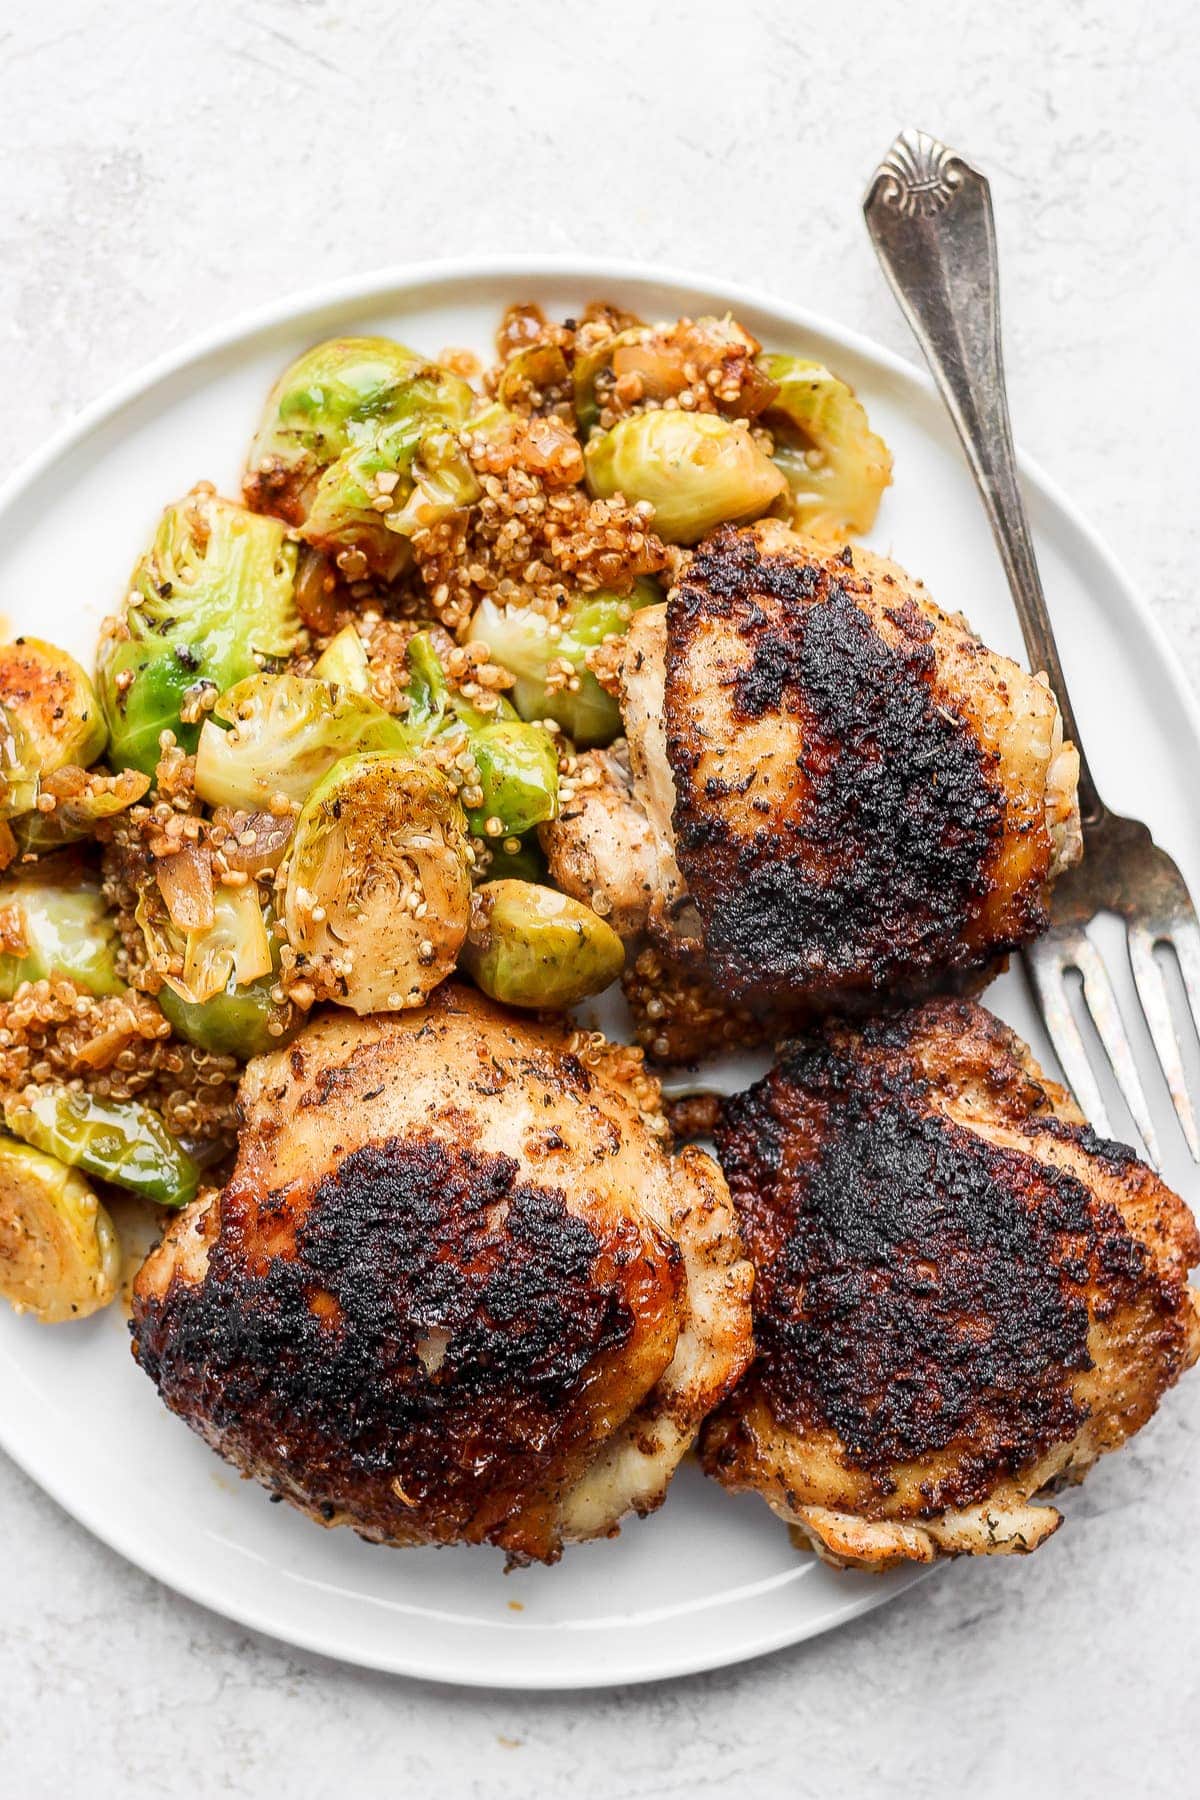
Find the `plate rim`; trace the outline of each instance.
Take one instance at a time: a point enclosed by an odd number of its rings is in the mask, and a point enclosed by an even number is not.
[[[476,255],[388,265],[303,288],[237,313],[135,369],[70,417],[0,482],[0,521],[54,466],[129,407],[189,368],[319,312],[466,284],[531,279],[619,289],[622,284],[651,285],[703,293],[735,311],[744,308],[769,314],[801,333],[820,334],[871,364],[937,397],[933,380],[923,368],[858,330],[759,288],[669,264],[575,254],[575,252]],[[214,1597],[203,1580],[121,1527],[122,1514],[105,1516],[29,1443],[15,1450],[0,1409],[0,1447],[35,1485],[94,1537],[163,1586],[215,1614],[282,1644],[353,1666],[471,1689],[532,1692],[584,1691],[667,1680],[748,1662],[847,1624],[904,1592],[931,1571],[920,1567],[852,1599],[835,1621],[810,1617],[777,1625],[742,1643],[731,1656],[709,1647],[689,1652],[685,1642],[672,1654],[609,1672],[573,1673],[570,1668],[511,1669],[503,1682],[474,1665],[457,1666],[444,1658],[416,1660],[404,1653],[411,1639],[395,1645],[398,1654],[337,1641],[304,1624],[271,1618],[254,1602],[236,1595]],[[1033,458],[1017,451],[1022,482],[1061,516],[1116,589],[1157,653],[1157,660],[1195,735],[1200,740],[1200,702],[1179,662],[1167,633],[1115,554],[1059,484]]]

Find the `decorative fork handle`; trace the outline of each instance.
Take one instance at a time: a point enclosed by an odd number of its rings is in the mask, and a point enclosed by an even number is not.
[[[873,177],[863,206],[867,225],[885,274],[920,345],[955,424],[982,497],[1011,588],[1032,670],[1045,672],[1060,706],[1065,734],[1080,752],[1079,798],[1084,824],[1094,824],[1105,811],[1086,763],[1049,616],[1017,476],[1001,351],[997,255],[989,184],[983,175],[937,139],[908,129],[898,136]]]

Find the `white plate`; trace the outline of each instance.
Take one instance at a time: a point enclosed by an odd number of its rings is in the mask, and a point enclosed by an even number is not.
[[[0,1443],[38,1482],[100,1538],[174,1588],[248,1626],[343,1660],[450,1682],[544,1689],[646,1680],[729,1664],[826,1630],[899,1593],[913,1578],[836,1574],[797,1554],[761,1501],[730,1498],[685,1467],[657,1516],[627,1523],[619,1539],[570,1549],[560,1566],[503,1575],[500,1553],[467,1550],[388,1552],[316,1526],[240,1481],[165,1409],[132,1361],[118,1308],[81,1325],[43,1329],[4,1310],[0,1319]],[[0,612],[9,624],[57,639],[91,665],[100,617],[114,606],[162,505],[202,477],[236,493],[241,459],[272,377],[304,346],[332,332],[390,332],[431,353],[461,343],[486,352],[503,306],[530,297],[561,318],[593,297],[612,298],[653,319],[729,307],[771,346],[817,354],[852,381],[896,455],[896,477],[871,540],[924,578],[944,606],[963,609],[990,644],[1019,656],[1020,637],[986,526],[944,414],[924,379],[892,355],[793,308],[684,276],[651,276],[627,266],[541,261],[401,270],[300,299],[246,321],[159,365],[84,416],[0,493]],[[1083,731],[1099,783],[1113,806],[1144,815],[1200,892],[1200,828],[1179,773],[1200,766],[1200,722],[1168,647],[1111,559],[1050,483],[1026,464],[1025,473],[1042,566]],[[991,1002],[1047,1056],[1019,976],[1010,974],[991,990]],[[1178,1161],[1167,1172],[1186,1184],[1192,1172]],[[1178,1140],[1163,1110],[1164,1140]]]

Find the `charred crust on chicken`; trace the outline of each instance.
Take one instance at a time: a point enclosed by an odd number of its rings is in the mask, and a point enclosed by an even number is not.
[[[919,607],[888,565],[859,557],[857,565],[794,537],[724,527],[701,546],[668,601],[666,697],[667,749],[676,788],[674,824],[678,861],[703,923],[707,959],[718,979],[734,997],[813,1005],[911,995],[965,982],[1045,926],[1044,882],[1051,856],[1050,834],[1009,805],[1000,756],[943,681],[932,615],[963,656],[975,642],[926,600]],[[1000,856],[1014,832],[1028,839],[1021,852],[1030,862],[1016,889],[996,905]],[[777,727],[770,760],[744,757],[749,728]]]
[[[910,1528],[982,1511],[993,1522],[1054,1480],[1075,1474],[1146,1421],[1160,1396],[1200,1352],[1200,1317],[1185,1280],[1200,1244],[1187,1207],[1125,1147],[1098,1139],[1007,1028],[970,1002],[942,1001],[857,1028],[836,1022],[785,1047],[769,1076],[725,1104],[714,1135],[755,1273],[756,1361],[746,1382],[704,1435],[706,1467],[730,1486],[760,1486],[788,1518],[866,1522],[883,1562],[918,1550],[898,1548]],[[955,1539],[953,1525],[945,1535],[954,1548],[990,1547]]]

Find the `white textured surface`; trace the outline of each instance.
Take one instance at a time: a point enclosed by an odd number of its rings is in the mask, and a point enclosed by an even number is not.
[[[1194,681],[1200,679],[1200,622],[1185,573],[1197,556],[1195,419],[1200,411],[1193,319],[1200,227],[1187,197],[1199,63],[1189,6],[1170,0],[1154,8],[1029,0],[903,8],[846,1],[825,13],[780,0],[711,5],[413,3],[256,0],[244,5],[66,1],[0,11],[0,385],[7,407],[0,471],[114,379],[219,318],[297,286],[379,263],[483,249],[588,249],[707,269],[793,296],[908,351],[856,215],[864,177],[901,122],[934,128],[988,168],[998,204],[1012,398],[1021,439],[1103,527],[1151,597]],[[1179,1795],[1193,1788],[1200,1693],[1200,1557],[1192,1517],[1200,1384],[1191,1383],[1133,1448],[1092,1477],[1063,1532],[1033,1560],[962,1565],[849,1631],[747,1668],[648,1690],[545,1700],[454,1693],[346,1671],[249,1638],[165,1592],[92,1542],[5,1463],[0,1474],[0,1789],[30,1800],[146,1788],[159,1794],[388,1792],[425,1797],[756,1795],[782,1784],[791,1795],[1001,1793],[1021,1782],[1054,1793]],[[78,558],[46,580],[86,580]]]

